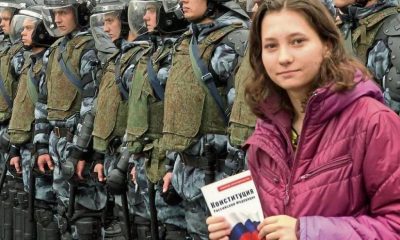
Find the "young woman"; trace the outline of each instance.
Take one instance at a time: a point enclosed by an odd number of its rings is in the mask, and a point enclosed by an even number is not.
[[[339,32],[324,6],[317,0],[273,0],[260,6],[255,16],[250,36],[250,61],[255,75],[246,88],[247,100],[258,119],[256,130],[247,143],[249,166],[258,190],[265,218],[258,226],[260,239],[325,239],[400,239],[400,139],[400,119],[388,108],[384,106],[382,94],[363,65],[346,55]],[[230,227],[223,217],[209,217],[207,221],[210,239],[229,239]]]

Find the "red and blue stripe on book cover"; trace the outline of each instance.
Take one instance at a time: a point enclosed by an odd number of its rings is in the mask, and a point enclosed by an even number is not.
[[[233,226],[229,239],[232,240],[259,240],[258,237],[257,227],[260,222],[250,220],[252,219],[247,219],[244,223],[240,222],[236,223],[237,224]]]

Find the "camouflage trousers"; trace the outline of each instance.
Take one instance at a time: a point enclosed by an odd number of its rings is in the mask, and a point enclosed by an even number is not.
[[[187,230],[190,236],[194,239],[208,239],[208,232],[206,222],[208,215],[206,203],[201,192],[201,187],[205,186],[204,178],[205,174],[203,169],[195,168],[184,164],[179,154],[178,154],[175,162],[173,171],[172,184],[175,189],[182,198],[185,211],[185,219],[187,223]],[[216,172],[216,181],[223,178],[225,174]]]
[[[49,153],[54,163],[53,178],[53,188],[57,199],[59,212],[55,216],[58,222],[60,229],[65,229],[67,222],[65,214],[69,206],[69,191],[70,187],[68,182],[64,180],[61,167],[62,165],[67,159],[68,154],[72,146],[72,143],[68,142],[65,137],[58,138],[53,131],[50,135],[49,144]],[[77,185],[75,200],[75,204],[78,204],[88,211],[98,211],[103,209],[106,205],[107,197],[105,187],[96,183],[96,180],[91,178],[90,173],[92,166],[88,164],[85,165],[83,176],[86,181]],[[74,239],[79,239],[76,233],[74,226],[72,226],[72,235]]]
[[[128,171],[128,177],[127,175],[128,180],[127,193],[126,191],[127,196],[129,211],[130,215],[138,215],[145,218],[148,216],[146,212],[144,202],[142,197],[136,186],[130,180],[130,174]],[[105,156],[104,163],[104,167],[105,175],[108,176],[108,175],[115,167],[118,161],[120,154],[110,154],[106,153]],[[122,207],[122,203],[121,196],[116,194],[115,198],[115,202],[118,206]]]
[[[67,159],[68,154],[72,146],[72,143],[68,142],[65,137],[58,138],[52,131],[49,141],[50,143],[49,149],[50,155],[54,163],[53,180],[53,188],[55,192],[57,197],[64,205],[68,207],[69,201],[69,185],[64,179],[62,174],[61,163],[64,163]],[[96,183],[95,179],[92,179],[90,173],[92,166],[86,163],[84,170],[85,183],[79,183],[77,188],[76,195],[76,202],[82,206],[90,210],[100,210],[104,208],[106,203],[107,198],[105,190],[105,187],[100,185]]]
[[[186,228],[185,211],[183,205],[179,204],[175,206],[168,205],[161,196],[162,186],[156,183],[156,197],[155,202],[157,213],[157,217],[159,222],[163,224],[170,224],[185,230]],[[149,161],[144,157],[140,157],[135,161],[136,173],[136,181],[139,187],[140,193],[144,201],[148,215],[148,219],[150,219],[150,211],[148,181],[145,170],[145,161]]]
[[[41,175],[35,175],[35,199],[42,200],[48,202],[55,202],[55,197],[52,186],[52,179],[48,177]],[[29,186],[31,175],[31,170],[34,165],[36,160],[32,154],[32,147],[28,147],[24,145],[20,147],[20,151],[22,170],[22,174],[24,186],[24,190],[28,192],[30,191]]]

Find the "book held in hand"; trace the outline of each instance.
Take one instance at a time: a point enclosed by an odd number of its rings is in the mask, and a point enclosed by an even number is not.
[[[232,228],[230,236],[230,240],[258,240],[257,226],[264,218],[260,202],[250,171],[245,171],[205,186],[201,189],[211,214],[214,216],[224,216],[230,224]]]

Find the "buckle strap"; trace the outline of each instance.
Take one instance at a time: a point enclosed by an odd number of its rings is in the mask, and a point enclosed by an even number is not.
[[[65,137],[66,138],[68,142],[72,142],[73,137],[74,135],[70,129],[68,128],[58,127],[54,127],[52,132],[53,132],[56,137],[59,138]]]

